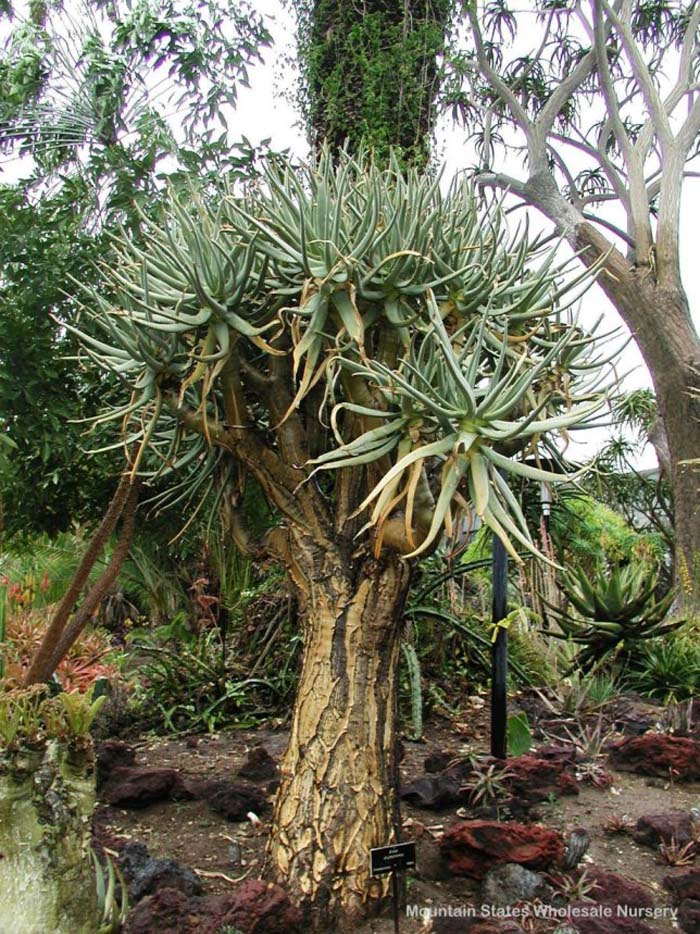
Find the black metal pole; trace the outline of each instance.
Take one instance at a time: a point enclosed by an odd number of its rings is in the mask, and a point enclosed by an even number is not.
[[[395,934],[400,934],[399,919],[399,911],[400,895],[398,875],[397,871],[395,870],[391,872],[392,882],[393,917]]]
[[[491,753],[493,757],[503,759],[507,758],[507,629],[499,627],[492,648],[491,721]],[[504,545],[498,537],[494,534],[492,550],[492,622],[494,626],[507,616],[507,590],[508,558]]]

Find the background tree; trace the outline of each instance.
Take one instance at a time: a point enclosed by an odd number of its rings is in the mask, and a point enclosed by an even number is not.
[[[464,5],[469,46],[452,59],[454,84],[448,94],[459,117],[470,127],[480,157],[474,172],[481,185],[505,191],[542,212],[588,266],[604,260],[605,272],[597,281],[632,332],[650,372],[669,451],[668,473],[674,499],[677,579],[699,581],[698,465],[687,462],[700,456],[700,409],[689,389],[697,386],[700,345],[681,278],[679,256],[679,223],[682,189],[697,157],[700,108],[698,85],[700,7],[694,3],[645,2],[593,0],[589,3],[536,3],[531,12],[511,9],[505,0]],[[517,157],[506,161],[507,154],[522,156],[523,174],[516,174]],[[684,590],[685,597],[697,602],[697,593]]]
[[[4,445],[0,467],[5,533],[58,532],[74,521],[93,521],[109,498],[121,462],[113,458],[85,459],[84,446],[100,447],[99,438],[82,439],[85,426],[74,421],[93,415],[111,389],[69,361],[74,344],[56,321],[76,321],[75,282],[96,282],[98,262],[110,261],[109,235],[119,223],[136,230],[139,211],[151,213],[166,182],[175,185],[185,169],[212,175],[249,168],[253,154],[248,146],[233,147],[226,131],[226,114],[236,102],[237,89],[269,37],[260,17],[244,4],[174,2],[63,5],[32,2],[25,15],[5,9],[12,22],[0,54],[0,150],[8,158],[20,158],[21,180],[0,187],[0,207],[4,220],[0,230],[0,433],[14,445]]]

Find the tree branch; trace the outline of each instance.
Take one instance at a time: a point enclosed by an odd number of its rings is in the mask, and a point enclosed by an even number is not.
[[[615,26],[627,55],[635,79],[644,99],[649,115],[653,119],[656,132],[663,146],[673,144],[673,135],[664,104],[657,90],[632,34],[628,18],[621,18],[605,0],[595,0],[597,8],[604,7],[610,20]],[[629,4],[627,9],[631,12]]]
[[[525,135],[532,159],[535,155],[534,148],[533,125],[525,109],[515,95],[489,63],[484,47],[483,40],[475,8],[471,3],[467,7],[467,15],[470,23],[479,70],[504,103],[508,106],[514,119]]]
[[[131,492],[132,482],[128,470],[121,477],[112,499],[98,528],[86,549],[69,587],[55,612],[48,629],[32,660],[24,682],[26,686],[46,680],[51,677],[53,670],[48,671],[54,648],[58,643],[64,631],[69,617],[94,566],[117,523]]]

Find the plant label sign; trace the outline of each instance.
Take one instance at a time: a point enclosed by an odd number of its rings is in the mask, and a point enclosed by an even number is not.
[[[370,852],[371,875],[375,876],[391,872],[402,871],[416,866],[416,853],[415,842],[405,842],[382,847],[372,848]]]

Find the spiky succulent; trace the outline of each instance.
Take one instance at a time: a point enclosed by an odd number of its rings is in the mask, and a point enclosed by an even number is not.
[[[562,632],[547,630],[550,635],[568,640],[581,647],[575,658],[574,666],[586,671],[614,652],[630,655],[643,641],[667,634],[682,625],[683,620],[665,622],[674,594],[672,590],[659,599],[656,594],[659,582],[658,572],[643,562],[633,562],[624,566],[598,567],[592,577],[586,569],[578,568],[562,573],[560,585],[569,605],[569,609],[563,610],[548,605],[553,618]]]
[[[146,224],[142,245],[118,237],[115,267],[105,271],[116,301],[91,294],[85,311],[91,322],[78,329],[86,355],[128,385],[131,399],[102,419],[119,419],[134,471],[155,480],[175,475],[175,492],[160,493],[161,503],[209,487],[224,464],[240,469],[241,430],[251,432],[296,471],[306,465],[307,476],[322,471],[329,480],[340,471],[357,470],[372,481],[354,504],[359,530],[366,507],[378,551],[395,519],[404,528],[404,554],[416,555],[435,545],[443,528],[450,532],[460,513],[476,513],[515,552],[513,543],[534,548],[507,475],[556,482],[566,475],[539,470],[538,457],[561,460],[554,434],[590,422],[605,398],[593,338],[566,315],[591,273],[568,277],[553,248],[543,252],[522,230],[510,235],[497,202],[480,211],[470,185],[461,180],[443,195],[439,178],[401,169],[397,162],[381,170],[366,156],[341,155],[336,165],[325,152],[313,166],[296,167],[281,159],[268,162],[262,181],[242,193],[193,194],[188,206],[173,196],[162,228]],[[285,441],[285,424],[298,418],[309,440],[301,454]],[[256,471],[249,456],[245,469]]]

